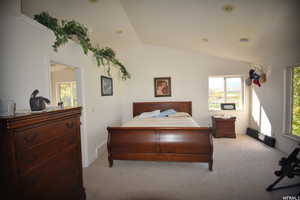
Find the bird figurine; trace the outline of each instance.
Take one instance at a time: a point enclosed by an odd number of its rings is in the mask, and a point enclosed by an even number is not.
[[[38,91],[37,89],[33,91],[31,95],[29,103],[30,103],[31,112],[32,111],[40,111],[45,109],[46,108],[46,104],[49,104],[50,102],[50,100],[46,98],[41,96],[37,96],[38,92],[39,94],[39,89]]]

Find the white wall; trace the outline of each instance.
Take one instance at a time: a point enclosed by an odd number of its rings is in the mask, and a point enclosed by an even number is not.
[[[272,128],[272,136],[276,138],[276,147],[285,153],[289,153],[296,147],[299,142],[296,141],[284,136],[284,132],[283,128],[285,123],[284,118],[285,113],[284,112],[285,105],[284,101],[286,97],[284,94],[285,87],[284,78],[284,71],[287,67],[300,62],[300,56],[296,54],[299,51],[295,51],[295,55],[287,55],[280,57],[276,57],[265,59],[265,63],[271,67],[267,74],[267,82],[260,87],[262,88],[254,87],[255,92],[261,104],[264,109],[266,114],[270,121]],[[257,128],[256,124],[251,117],[252,114],[250,109],[250,127]]]
[[[7,1],[1,2],[1,25],[6,28],[1,29],[1,55],[0,64],[1,68],[0,77],[0,98],[11,99],[17,103],[17,109],[29,109],[29,99],[31,92],[35,89],[39,89],[41,95],[49,98],[50,94],[50,61],[80,68],[82,81],[83,103],[83,115],[82,119],[83,123],[83,153],[84,165],[86,166],[96,159],[96,148],[105,143],[107,134],[106,130],[106,126],[119,124],[121,120],[121,116],[118,111],[120,110],[120,100],[119,73],[113,70],[114,90],[114,96],[110,97],[101,97],[100,82],[100,75],[105,73],[102,68],[98,68],[94,59],[90,56],[85,56],[79,46],[75,43],[69,43],[65,46],[59,49],[57,53],[53,51],[51,46],[53,42],[54,37],[51,31],[29,18],[20,14],[19,1]]]
[[[196,121],[202,126],[209,126],[211,122],[210,116],[217,112],[208,112],[208,77],[216,75],[242,75],[246,76],[248,71],[248,67],[245,63],[223,59],[212,56],[162,47],[147,45],[143,45],[137,48],[127,49],[126,52],[119,52],[133,78],[125,82],[123,87],[126,92],[123,96],[122,105],[122,120],[126,121],[132,117],[132,102],[141,101],[192,101],[193,105],[193,115]],[[164,77],[170,75],[172,83],[172,97],[154,97],[154,77]],[[236,122],[237,133],[244,133],[248,125],[248,88],[245,89],[245,107],[243,111],[238,111],[230,112],[230,114],[237,116],[237,124]],[[217,114],[225,113],[220,111]]]

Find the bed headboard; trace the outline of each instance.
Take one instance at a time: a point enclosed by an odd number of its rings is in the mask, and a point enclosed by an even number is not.
[[[174,109],[178,112],[185,112],[189,113],[192,117],[192,102],[190,101],[170,101],[168,102],[134,102],[133,105],[133,117],[134,117],[144,112],[149,112],[154,110],[158,110],[158,109],[162,111],[168,109]]]

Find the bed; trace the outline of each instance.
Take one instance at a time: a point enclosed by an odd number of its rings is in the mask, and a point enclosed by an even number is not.
[[[145,121],[141,122],[135,119],[119,127],[108,127],[108,138],[107,143],[109,167],[113,167],[113,160],[132,160],[155,161],[171,161],[194,162],[208,162],[209,170],[212,171],[213,165],[213,145],[212,141],[211,128],[207,127],[200,127],[192,118],[188,119],[168,119],[168,121],[153,119],[146,120],[146,127],[145,125]],[[178,112],[184,112],[189,113],[192,117],[192,102],[188,101],[176,102],[139,102],[133,103],[133,118],[144,112],[147,112],[159,109],[160,110],[174,109]],[[155,122],[153,125],[151,121]]]

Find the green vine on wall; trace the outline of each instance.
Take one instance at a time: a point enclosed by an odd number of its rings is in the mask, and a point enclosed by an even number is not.
[[[90,50],[96,59],[98,66],[108,66],[108,73],[110,76],[110,69],[111,63],[113,66],[117,66],[122,74],[122,79],[126,80],[126,79],[131,77],[124,65],[116,58],[116,54],[111,48],[107,47],[103,48],[95,47],[93,46],[89,37],[88,36],[88,29],[83,25],[73,20],[69,21],[67,20],[63,20],[59,21],[59,20],[51,16],[46,12],[39,13],[41,14],[34,15],[34,19],[43,25],[52,30],[55,35],[56,40],[52,46],[56,52],[60,46],[65,44],[70,40],[77,40],[81,46],[85,55],[87,55]]]

